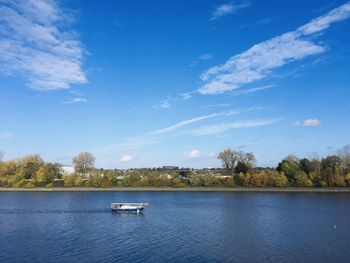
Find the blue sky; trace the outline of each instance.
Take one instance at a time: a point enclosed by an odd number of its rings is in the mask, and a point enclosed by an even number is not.
[[[58,1],[44,0],[40,1],[0,0],[0,148],[8,159],[32,153],[39,153],[47,160],[69,164],[72,156],[82,151],[90,151],[96,155],[96,166],[109,168],[146,167],[169,165],[200,167],[215,167],[220,165],[216,157],[218,152],[228,147],[255,153],[259,166],[275,166],[281,158],[289,154],[305,157],[334,153],[337,149],[349,143],[350,121],[350,88],[350,2],[317,0],[311,1],[143,1]]]

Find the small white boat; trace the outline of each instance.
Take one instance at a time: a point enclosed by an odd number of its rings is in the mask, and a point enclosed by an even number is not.
[[[119,212],[136,212],[138,213],[143,211],[144,209],[145,208],[149,206],[149,203],[111,203],[111,207],[112,211]]]

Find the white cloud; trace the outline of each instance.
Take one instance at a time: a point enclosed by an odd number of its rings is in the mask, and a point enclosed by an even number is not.
[[[61,104],[71,104],[80,103],[84,103],[88,102],[87,99],[83,98],[74,98],[72,99],[64,102]]]
[[[265,85],[267,86],[263,86],[249,89],[245,90],[242,90],[242,94],[246,94],[253,93],[255,92],[264,90],[269,89],[275,86],[273,85]]]
[[[82,45],[76,36],[76,33],[66,30],[69,25],[69,14],[59,7],[57,3],[51,0],[33,1],[9,0],[0,0],[0,71],[10,75],[18,73],[25,78],[28,86],[34,89],[43,90],[65,89],[69,88],[73,84],[82,84],[87,82],[86,76],[81,67],[83,56],[83,49]]]
[[[189,132],[190,133],[197,136],[202,136],[220,134],[232,129],[248,128],[255,127],[270,125],[276,123],[282,119],[268,119],[266,120],[250,120],[246,121],[230,122],[221,124],[204,126],[194,129]]]
[[[236,96],[241,95],[249,94],[265,90],[269,89],[276,86],[272,85],[267,85],[265,86],[264,86],[253,88],[248,89],[236,90],[231,93],[232,96]]]
[[[12,139],[14,136],[14,134],[10,132],[4,132],[0,133],[0,139],[5,140]]]
[[[201,155],[202,155],[200,151],[196,149],[192,149],[194,150],[186,151],[185,150],[184,154],[187,158],[194,159],[201,157]]]
[[[313,34],[321,32],[329,27],[332,23],[347,19],[350,15],[350,1],[322,16],[317,18],[295,30],[281,35],[255,45],[241,54],[236,55],[232,57],[222,65],[216,66],[209,69],[202,74],[201,78],[204,83],[197,91],[201,94],[218,94],[237,89],[244,85],[264,78],[271,74],[272,70],[283,66],[291,62],[299,60],[309,56],[319,54],[325,51],[325,47],[313,42]]]
[[[130,155],[126,154],[122,156],[121,161],[121,162],[126,163],[133,161],[135,159]]]
[[[224,16],[235,13],[237,11],[240,9],[246,8],[250,6],[250,2],[234,3],[233,2],[229,3],[223,4],[219,6],[214,10],[210,20],[216,20]]]
[[[303,126],[304,127],[317,127],[321,125],[322,124],[320,120],[318,119],[312,119],[310,118],[303,121],[304,122],[298,121],[294,122],[293,125],[299,127]]]
[[[155,106],[161,109],[171,109],[170,99],[168,99],[164,100],[160,101],[160,102],[159,106]]]
[[[300,27],[297,31],[303,34],[304,35],[309,35],[321,32],[328,28],[332,23],[344,20],[350,17],[350,1],[347,2],[347,3],[332,10],[326,14],[321,16],[314,19],[310,22]]]
[[[186,92],[182,93],[178,93],[177,95],[173,96],[167,96],[166,99],[160,101],[158,105],[153,106],[153,108],[157,110],[161,110],[163,109],[167,110],[172,108],[172,104],[176,102],[182,102],[188,100],[192,97],[194,93],[197,93],[196,89],[195,91]]]
[[[253,107],[233,110],[229,111],[214,113],[193,118],[185,120],[164,128],[159,129],[137,136],[127,138],[120,143],[112,144],[92,150],[92,152],[97,153],[114,152],[120,150],[133,150],[141,148],[147,146],[161,143],[160,136],[158,135],[164,135],[175,131],[186,126],[202,121],[218,117],[228,117],[236,115],[245,112],[262,109],[261,107],[255,106]]]
[[[261,109],[262,108],[256,107],[250,107],[252,108],[241,109],[228,111],[224,112],[214,113],[193,118],[182,121],[168,127],[152,131],[146,134],[149,135],[157,135],[171,132],[188,125],[201,121],[218,117],[225,116],[232,116],[237,115],[243,112]]]
[[[209,54],[204,54],[200,55],[199,59],[202,60],[210,60],[212,58],[212,54],[207,53]]]

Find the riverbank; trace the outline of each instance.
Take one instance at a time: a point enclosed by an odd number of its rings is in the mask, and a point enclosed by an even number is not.
[[[104,188],[82,187],[65,187],[43,188],[37,187],[35,188],[0,188],[0,192],[299,192],[322,193],[350,193],[350,187],[338,188],[305,188],[301,187],[273,188],[254,188],[236,187],[232,188],[218,187],[194,187],[176,188],[164,187],[160,188],[152,187],[118,187]]]

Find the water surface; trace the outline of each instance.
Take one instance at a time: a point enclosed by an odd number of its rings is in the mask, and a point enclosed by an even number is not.
[[[1,192],[0,197],[0,248],[1,262],[162,262],[350,262],[350,194],[342,193],[262,193],[174,192],[6,192]],[[142,202],[146,201],[151,204],[142,215],[111,213],[109,206],[112,201]]]

